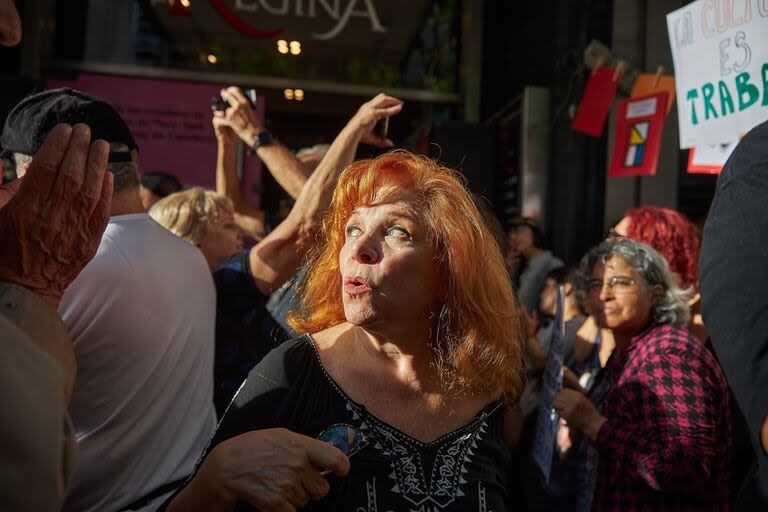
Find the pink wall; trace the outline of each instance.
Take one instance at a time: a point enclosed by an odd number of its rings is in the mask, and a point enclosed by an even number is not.
[[[197,185],[213,188],[215,184],[216,140],[211,124],[211,97],[218,95],[224,84],[216,85],[178,81],[80,73],[75,81],[49,80],[46,84],[48,88],[69,87],[83,91],[109,102],[122,114],[139,146],[140,167],[142,171],[162,171],[176,175],[184,185]],[[260,195],[253,189],[261,184],[261,163],[257,157],[245,155],[243,172],[244,190],[249,201],[257,207]],[[264,122],[264,100],[259,96],[256,116]]]

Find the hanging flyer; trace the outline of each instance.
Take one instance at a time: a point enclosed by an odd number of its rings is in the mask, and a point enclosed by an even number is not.
[[[666,92],[661,92],[644,97],[620,100],[617,105],[613,152],[608,174],[610,177],[654,175],[656,172],[668,96]]]
[[[613,68],[601,67],[591,73],[584,90],[583,96],[572,124],[572,129],[596,137],[601,137],[614,98],[617,90],[620,78]]]

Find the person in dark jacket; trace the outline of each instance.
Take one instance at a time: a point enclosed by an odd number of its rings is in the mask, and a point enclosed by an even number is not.
[[[736,510],[768,510],[768,392],[768,317],[768,200],[768,121],[752,129],[741,141],[725,165],[718,179],[715,197],[706,222],[700,259],[700,279],[703,319],[710,332],[711,340],[737,402],[747,421],[757,462],[736,506]]]

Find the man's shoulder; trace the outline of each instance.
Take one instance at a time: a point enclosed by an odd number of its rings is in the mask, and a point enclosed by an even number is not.
[[[557,268],[563,267],[564,263],[549,250],[543,250],[533,258],[529,263],[530,267],[540,269],[546,271],[547,273]]]
[[[546,251],[547,259],[547,264],[548,272],[564,266],[564,262],[559,258],[554,255],[551,251]]]
[[[162,226],[146,214],[133,214],[113,217],[108,225],[102,238],[97,257],[116,258],[120,255],[129,263],[134,264],[138,256],[143,256],[149,253],[152,261],[165,260],[176,265],[187,264],[198,264],[207,269],[204,258],[199,249]]]
[[[135,215],[127,219],[112,219],[102,237],[97,253],[71,285],[65,294],[66,302],[80,291],[88,291],[108,284],[127,293],[127,290],[141,289],[148,290],[158,286],[167,286],[170,282],[175,283],[183,289],[187,289],[191,286],[210,288],[211,296],[214,296],[213,285],[208,267],[202,254],[196,247],[167,230],[146,215]]]

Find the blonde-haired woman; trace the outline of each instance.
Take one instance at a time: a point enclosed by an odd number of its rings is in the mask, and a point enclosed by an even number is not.
[[[507,404],[516,402],[523,384],[521,319],[498,246],[456,172],[427,159],[400,151],[351,164],[340,178],[308,272],[302,310],[291,320],[297,329],[312,333],[288,342],[271,352],[251,373],[227,411],[197,473],[169,506],[168,510],[181,510],[197,501],[231,509],[238,502],[260,507],[257,483],[248,479],[249,431],[270,428],[286,428],[307,436],[338,442],[351,457],[351,469],[346,478],[286,489],[286,510],[297,508],[328,493],[312,510],[356,511],[424,509],[450,511],[507,511],[505,424]]]
[[[194,187],[170,195],[154,204],[148,213],[151,217],[178,236],[197,246],[204,255],[209,267],[213,270],[223,263],[226,259],[243,250],[242,234],[234,219],[234,206],[230,199],[216,192],[198,187]]]

